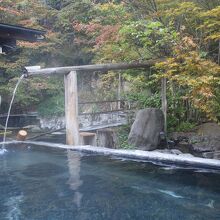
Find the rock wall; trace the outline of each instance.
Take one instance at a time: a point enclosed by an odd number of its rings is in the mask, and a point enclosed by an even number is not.
[[[79,127],[82,128],[90,127],[98,125],[105,125],[107,124],[120,122],[124,124],[128,123],[127,122],[127,114],[122,112],[113,112],[115,113],[111,113],[92,115],[91,114],[81,115],[79,117]],[[40,117],[40,128],[43,130],[55,130],[60,129],[65,127],[65,117],[54,117],[46,118]]]
[[[65,128],[65,117],[53,117],[47,118],[43,117],[39,117],[40,121],[40,128],[43,130],[56,130],[60,129]]]

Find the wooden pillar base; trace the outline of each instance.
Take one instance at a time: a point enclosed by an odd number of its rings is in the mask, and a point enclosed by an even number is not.
[[[88,132],[80,132],[80,145],[86,145],[97,146],[97,142],[96,140],[97,138],[96,133]]]
[[[79,134],[78,115],[78,101],[77,82],[77,72],[75,71],[71,71],[70,73],[64,76],[65,92],[65,107],[66,127],[66,144],[71,145],[75,145],[75,146],[79,144]]]

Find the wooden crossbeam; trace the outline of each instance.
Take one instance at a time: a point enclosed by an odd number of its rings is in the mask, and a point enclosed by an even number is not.
[[[145,69],[153,66],[158,62],[160,62],[164,60],[162,59],[153,59],[146,61],[143,63],[125,63],[105,64],[85,65],[79,66],[59,67],[51,68],[47,68],[33,71],[31,70],[27,71],[27,77],[34,76],[42,75],[46,76],[51,75],[63,75],[67,74],[72,71],[78,71],[76,72],[84,71],[88,72],[99,71],[119,70],[132,69],[136,69],[141,68]]]

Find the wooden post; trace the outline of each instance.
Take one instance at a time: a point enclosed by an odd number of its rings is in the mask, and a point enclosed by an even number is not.
[[[166,84],[167,82],[166,78],[162,78],[161,85],[161,92],[162,106],[162,110],[164,114],[164,131],[166,135],[167,132],[167,104],[166,89]]]
[[[121,83],[122,85],[121,78],[121,72],[119,72],[118,79],[118,95],[117,99],[120,100],[121,100]],[[119,111],[121,107],[121,101],[119,101],[117,102],[118,106],[117,107]]]
[[[69,74],[65,75],[64,74],[65,94],[65,109],[66,129],[66,144],[71,145],[75,145],[75,146],[79,144],[79,134],[78,115],[78,101],[77,82],[77,72],[72,70]]]

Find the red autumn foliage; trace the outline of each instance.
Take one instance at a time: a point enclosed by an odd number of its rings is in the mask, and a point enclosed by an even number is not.
[[[117,41],[118,37],[118,35],[117,34],[120,27],[120,25],[105,25],[107,26],[103,26],[98,37],[96,39],[96,47],[100,47],[101,46],[107,42],[110,41]]]
[[[14,10],[2,7],[0,7],[0,11],[2,11],[12,14],[16,15],[20,15],[22,14]]]
[[[78,32],[83,32],[87,35],[93,38],[92,42],[90,39],[89,43],[93,42],[95,48],[99,48],[100,47],[104,44],[109,41],[116,41],[118,36],[117,34],[120,27],[120,25],[102,25],[98,23],[92,23],[92,22],[88,24],[83,24],[75,21],[73,24],[74,29]],[[84,40],[77,38],[75,41],[75,42],[81,44],[79,43],[86,42]]]

